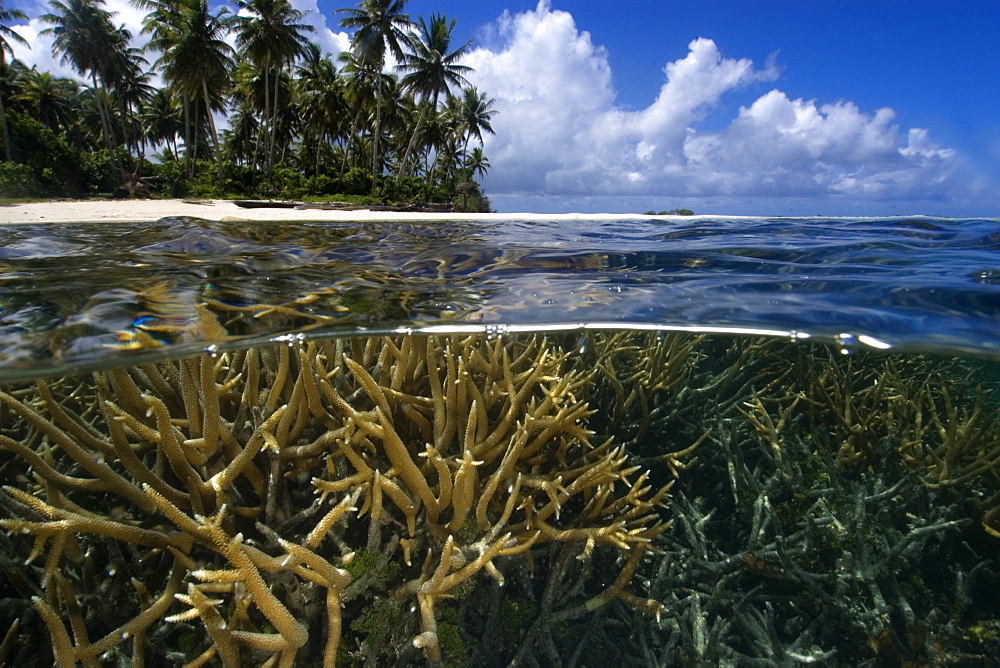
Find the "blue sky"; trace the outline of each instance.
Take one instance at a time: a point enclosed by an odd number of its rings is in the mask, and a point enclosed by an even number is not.
[[[485,150],[493,166],[484,186],[500,211],[637,211],[686,207],[700,213],[870,215],[912,214],[1000,216],[1000,5],[994,0],[882,0],[654,1],[410,0],[407,7],[413,17],[442,13],[457,19],[456,42],[474,39],[472,82],[497,100],[496,135],[488,140]],[[336,0],[292,0],[322,28],[319,41],[330,52],[347,46],[332,10],[354,3]],[[107,0],[126,23],[142,16],[120,0]],[[37,17],[35,0],[7,2]]]

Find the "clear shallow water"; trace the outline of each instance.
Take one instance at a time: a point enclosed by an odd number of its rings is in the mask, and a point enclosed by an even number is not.
[[[312,664],[335,656],[341,665],[426,665],[438,650],[445,665],[855,665],[986,665],[999,653],[1000,403],[998,220],[793,220],[789,219],[367,224],[226,223],[170,218],[149,225],[0,226],[0,629],[9,628],[0,662],[27,666],[89,660],[183,665],[202,657],[235,665],[287,659]]]
[[[621,221],[566,221],[301,223],[218,222],[168,217],[155,223],[3,226],[0,230],[0,373],[6,377],[195,350],[209,342],[227,343],[299,333],[348,333],[459,322],[523,326],[592,324],[744,329],[803,333],[829,340],[844,333],[897,347],[992,354],[1000,350],[1000,222],[994,219],[677,219]]]

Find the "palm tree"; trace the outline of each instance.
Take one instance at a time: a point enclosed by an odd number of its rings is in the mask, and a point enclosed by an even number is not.
[[[27,106],[20,98],[20,94],[23,90],[25,79],[27,75],[27,69],[22,62],[14,58],[10,62],[0,59],[0,109],[2,109],[3,131],[2,140],[9,160],[13,159],[13,148],[8,125],[7,112],[25,111]]]
[[[352,40],[352,49],[355,62],[375,94],[375,119],[372,146],[372,173],[374,178],[380,174],[379,163],[379,137],[381,133],[381,102],[387,89],[382,75],[385,64],[387,48],[400,62],[404,57],[403,45],[408,40],[405,30],[414,25],[407,14],[403,12],[407,0],[361,0],[356,8],[337,9],[335,13],[344,15],[339,22],[342,28],[355,30]]]
[[[498,113],[492,106],[496,103],[484,93],[480,94],[474,86],[463,89],[461,98],[456,111],[458,127],[465,138],[465,150],[467,151],[469,141],[472,137],[476,137],[481,145],[484,141],[484,133],[491,135],[495,134],[490,122],[493,116]]]
[[[80,91],[75,103],[73,124],[71,135],[74,145],[86,152],[92,152],[100,150],[103,146],[106,150],[105,110],[110,108],[108,96],[104,89],[90,86],[83,86]]]
[[[237,107],[229,117],[229,128],[222,132],[224,159],[237,165],[249,165],[253,164],[255,157],[256,140],[260,132],[259,123],[249,109],[242,107]]]
[[[27,46],[28,42],[21,36],[7,25],[11,20],[23,20],[27,18],[24,13],[16,9],[5,9],[2,0],[0,0],[0,65],[6,65],[6,56],[9,52],[13,58],[13,50],[8,40]],[[12,149],[10,140],[3,95],[0,95],[0,124],[2,124],[3,138],[5,147],[6,161],[12,161]]]
[[[381,71],[385,65],[386,47],[390,50],[397,60],[402,60],[404,56],[402,45],[406,43],[408,38],[405,30],[413,25],[408,14],[402,12],[408,0],[361,0],[356,8],[344,8],[335,10],[334,14],[344,14],[340,21],[341,28],[357,30],[352,39],[352,50],[362,64],[368,66],[377,71]]]
[[[10,54],[13,58],[13,51],[8,39],[12,40],[20,45],[29,46],[28,42],[19,34],[10,28],[8,24],[13,20],[27,20],[27,16],[21,11],[17,9],[5,9],[1,0],[0,2],[0,62],[5,62],[6,54]]]
[[[483,178],[491,166],[488,160],[484,155],[482,147],[476,147],[467,157],[465,164],[465,168],[469,171],[470,175],[478,175]]]
[[[170,154],[175,157],[178,153],[177,146],[177,137],[184,132],[185,127],[182,106],[178,97],[169,87],[155,91],[150,98],[142,102],[139,113],[142,125],[145,131],[145,140],[154,146],[161,145],[170,149]]]
[[[404,175],[406,165],[418,134],[426,118],[428,111],[436,112],[438,100],[441,95],[449,95],[452,86],[460,87],[469,83],[463,75],[473,69],[459,63],[471,45],[471,40],[450,52],[452,35],[456,22],[454,18],[449,22],[444,15],[432,13],[429,24],[422,17],[418,25],[418,33],[408,35],[407,43],[412,52],[405,54],[398,68],[407,73],[402,80],[402,86],[421,98],[424,103],[416,127],[402,159],[397,179]]]
[[[330,59],[323,55],[318,45],[311,43],[302,64],[297,70],[298,108],[303,133],[302,142],[313,155],[314,174],[318,175],[320,161],[324,148],[329,146],[334,137],[342,135],[345,129],[344,124],[348,107],[346,99],[344,83]]]
[[[189,160],[189,169],[197,150],[191,143],[197,135],[195,129],[200,123],[198,109],[200,100],[210,128],[217,165],[219,186],[223,183],[222,156],[213,111],[225,111],[224,94],[229,85],[233,62],[231,57],[232,49],[225,41],[231,22],[227,9],[223,8],[216,14],[210,12],[207,0],[136,0],[141,7],[153,9],[144,21],[143,32],[152,36],[146,48],[162,54],[155,64],[161,69],[163,76],[181,95],[185,102],[186,122],[185,152]]]
[[[25,76],[21,83],[21,91],[15,98],[23,102],[29,107],[34,118],[54,131],[66,130],[71,126],[74,101],[78,93],[79,86],[74,80],[55,76],[48,72],[39,72],[34,66]]]
[[[265,100],[265,115],[268,119],[268,141],[266,167],[269,182],[273,184],[273,171],[279,110],[278,88],[282,73],[297,59],[306,55],[309,42],[303,33],[316,31],[311,25],[298,23],[306,13],[295,9],[288,0],[235,0],[237,6],[247,14],[236,17],[234,23],[237,30],[236,42],[242,54],[264,74]]]
[[[114,95],[122,121],[123,139],[126,146],[134,145],[136,158],[144,152],[145,142],[145,134],[140,128],[138,117],[139,108],[153,96],[155,89],[150,83],[151,76],[147,70],[148,61],[142,57],[140,49],[127,48],[118,54],[109,82],[114,91]]]
[[[261,143],[263,135],[256,110],[266,110],[268,105],[264,102],[264,76],[247,60],[238,60],[232,74],[232,91],[230,103],[229,130],[224,132],[224,152],[226,159],[241,165],[254,166],[258,164],[261,153]],[[253,170],[252,174],[255,182],[257,170]]]
[[[104,84],[114,76],[116,65],[120,64],[131,35],[123,27],[115,28],[112,19],[116,14],[105,9],[103,0],[51,0],[49,4],[56,12],[42,15],[41,20],[51,25],[41,32],[53,36],[52,55],[60,55],[62,62],[68,63],[82,75],[90,78],[97,94],[95,98],[113,171],[117,174],[117,162],[115,156],[115,142],[109,109],[106,103]]]
[[[340,175],[342,177],[349,159],[353,158],[350,150],[352,145],[357,145],[359,138],[359,129],[370,108],[372,119],[376,115],[374,111],[378,103],[378,91],[384,87],[384,83],[378,80],[390,76],[380,71],[376,72],[364,66],[354,52],[341,52],[337,58],[342,64],[340,74],[345,86],[345,99],[348,105],[353,111],[353,117],[346,144]]]

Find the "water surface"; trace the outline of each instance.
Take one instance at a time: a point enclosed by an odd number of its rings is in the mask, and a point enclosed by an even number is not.
[[[1000,222],[994,219],[819,219],[787,218],[457,222],[213,222],[189,218],[166,218],[154,223],[26,225],[0,227],[0,374],[21,374],[197,350],[209,343],[223,344],[307,332],[313,335],[426,327],[457,322],[544,328],[549,325],[641,326],[743,329],[834,338],[907,348],[992,354],[1000,350]]]

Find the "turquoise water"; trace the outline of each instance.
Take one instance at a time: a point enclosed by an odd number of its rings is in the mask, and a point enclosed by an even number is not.
[[[183,665],[201,657],[211,665],[294,661],[296,665],[428,665],[607,665],[988,665],[1000,651],[1000,320],[1000,221],[982,219],[692,219],[390,223],[220,223],[174,218],[138,225],[79,224],[0,227],[0,596],[1,663],[29,666],[93,659],[103,665]]]

